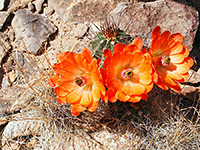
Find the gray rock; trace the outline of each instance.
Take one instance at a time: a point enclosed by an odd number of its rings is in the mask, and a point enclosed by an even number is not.
[[[149,47],[151,40],[151,36],[153,28],[158,25],[161,27],[162,32],[168,29],[172,33],[181,33],[183,36],[183,44],[187,46],[191,50],[193,46],[194,38],[195,37],[199,22],[198,18],[198,12],[192,7],[183,4],[168,0],[160,0],[160,1],[141,3],[129,4],[131,3],[120,3],[109,15],[110,20],[112,18],[116,22],[120,22],[120,28],[126,31],[129,26],[128,30],[132,37],[141,37],[143,40],[145,46]]]
[[[4,8],[5,0],[0,0],[0,10],[3,10]]]
[[[19,10],[15,13],[15,17],[13,18],[12,25],[15,31],[17,40],[22,44],[22,39],[24,42],[27,50],[32,53],[37,54],[40,49],[40,48],[44,43],[44,42],[48,40],[49,37],[57,31],[57,29],[55,25],[47,18],[38,14],[34,14],[26,10]]]
[[[1,30],[5,22],[9,15],[9,13],[5,11],[0,11],[0,28]]]

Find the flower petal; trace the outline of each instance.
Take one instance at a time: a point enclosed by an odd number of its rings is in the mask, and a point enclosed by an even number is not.
[[[144,54],[143,54],[140,52],[135,52],[131,55],[133,55],[132,62],[131,62],[133,65],[134,66],[138,65],[144,61],[145,59]]]
[[[113,55],[111,51],[109,49],[105,49],[103,52],[105,59],[107,57],[111,57]],[[119,44],[119,43],[118,42],[118,44]]]
[[[171,55],[181,53],[183,50],[183,46],[181,42],[177,42],[177,43],[174,44],[176,45],[172,45],[174,46],[170,48],[171,52],[170,53]]]
[[[67,102],[71,104],[76,102],[80,99],[82,94],[84,94],[82,92],[82,88],[80,87],[75,88],[73,91],[72,91],[66,96],[67,100]]]
[[[99,100],[101,96],[100,89],[95,85],[93,85],[92,90],[93,94],[93,98],[95,102],[99,101]]]
[[[159,77],[156,79],[158,79],[157,82],[154,82],[155,84],[164,90],[168,90],[168,87],[163,80]]]
[[[92,52],[87,48],[83,48],[81,51],[82,54],[90,64],[91,60],[92,62]]]
[[[184,60],[188,63],[189,67],[192,67],[194,64],[194,60],[190,57],[188,57]]]
[[[114,47],[113,49],[114,53],[121,52],[123,52],[123,49],[127,46],[125,44],[121,43],[117,43]]]
[[[171,72],[172,71],[168,71],[167,74],[168,77],[173,79],[176,80],[182,80],[182,76],[175,71]]]
[[[170,78],[166,76],[166,78],[164,80],[168,87],[175,91],[176,92],[177,92],[181,91],[181,87],[179,86],[177,82],[176,82]]]
[[[154,40],[158,40],[156,39],[160,36],[161,30],[162,29],[158,26],[157,26],[153,29],[152,34],[152,40],[153,38],[152,42]],[[152,45],[152,44],[151,43],[151,45]]]
[[[174,33],[176,34],[172,34],[171,37],[174,41],[178,42],[182,42],[183,40],[183,36],[179,33]]]
[[[177,66],[176,72],[182,74],[187,73],[189,71],[190,67],[187,62],[188,61],[184,61],[183,63],[175,65]]]
[[[146,89],[145,90],[145,86],[141,85],[141,84],[129,82],[130,87],[131,87],[133,92],[131,93],[134,95],[139,95],[144,93]]]
[[[130,96],[129,95],[125,95],[123,92],[119,91],[117,91],[115,96],[117,96],[115,97],[121,101],[126,102],[130,99]]]
[[[141,50],[143,46],[143,42],[141,38],[135,38],[132,42],[132,44],[137,46],[139,50]]]
[[[140,73],[139,76],[140,79],[139,80],[141,83],[147,85],[151,83],[152,81],[152,75],[149,73],[147,73],[143,72],[145,73]]]
[[[59,82],[59,76],[55,75],[56,76],[52,76],[49,80],[48,83],[51,87],[55,87],[57,84],[61,84]]]
[[[139,51],[140,50],[137,46],[137,45],[130,44],[126,46],[123,50],[125,53],[126,51],[129,52],[127,51],[132,52]]]
[[[91,99],[91,94],[93,93],[89,92],[84,92],[84,93],[81,98],[80,103],[81,105],[86,107],[90,104],[92,100]],[[99,102],[99,99],[98,100]]]
[[[152,67],[148,62],[144,62],[142,63],[138,66],[138,67],[134,69],[134,73],[137,74],[145,72],[151,73],[152,71]]]
[[[130,100],[127,102],[137,103],[141,100],[141,96],[131,96]]]
[[[177,55],[171,55],[170,58],[172,63],[180,63],[184,61],[184,55],[180,54],[175,54]]]
[[[80,104],[74,104],[76,105],[71,105],[71,114],[74,116],[78,116],[80,113],[81,112],[85,110],[87,108],[85,107]]]
[[[58,103],[63,104],[61,103],[66,103],[66,97],[59,97],[56,99]]]
[[[98,102],[94,102],[93,100],[90,104],[89,106],[88,104],[88,111],[93,112],[97,109],[98,106]]]

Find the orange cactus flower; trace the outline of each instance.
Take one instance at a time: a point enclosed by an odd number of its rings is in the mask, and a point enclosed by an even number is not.
[[[101,70],[104,81],[104,83],[108,89],[107,92],[107,96],[109,101],[111,102],[115,102],[118,100],[117,99],[124,102],[131,102],[136,103],[140,101],[142,99],[147,99],[148,97],[147,93],[151,90],[153,86],[152,75],[152,67],[150,62],[146,61],[146,57],[145,56],[142,52],[138,51],[141,47],[133,44],[127,45],[120,43],[118,43],[114,48],[114,54],[112,54],[112,52],[107,49],[104,51],[104,55],[106,58],[103,65],[104,69]]]
[[[182,42],[183,38],[181,34],[177,33],[170,35],[171,33],[168,31],[166,31],[161,34],[161,29],[158,25],[157,27],[155,27],[152,33],[152,42],[149,51],[152,57],[153,61],[154,75],[153,74],[154,83],[164,90],[168,90],[168,88],[170,88],[176,92],[181,91],[181,87],[179,86],[178,82],[185,82],[187,81],[189,76],[188,72],[194,63],[192,58],[189,57],[189,51],[187,47],[182,44]]]
[[[56,73],[56,75],[50,78],[49,83],[50,86],[55,87],[55,92],[57,96],[57,101],[60,103],[66,103],[66,102],[71,104],[71,112],[73,116],[77,116],[83,111],[87,108],[91,112],[95,111],[97,109],[98,103],[101,97],[104,97],[106,91],[104,86],[102,82],[102,78],[99,67],[99,63],[96,59],[92,59],[92,53],[89,49],[85,48],[83,48],[81,54],[76,54],[73,52],[58,53],[57,56],[58,63],[54,64],[53,68]]]

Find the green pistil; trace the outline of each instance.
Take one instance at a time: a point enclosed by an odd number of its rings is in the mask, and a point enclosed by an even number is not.
[[[171,59],[168,57],[167,56],[164,60],[165,63],[168,64],[170,63]]]

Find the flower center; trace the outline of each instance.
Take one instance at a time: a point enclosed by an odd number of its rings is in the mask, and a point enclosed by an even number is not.
[[[130,69],[123,70],[121,74],[123,78],[128,79],[132,77],[133,76],[133,72],[132,69],[128,68]]]
[[[168,64],[172,61],[171,60],[170,58],[166,56],[162,56],[161,61],[163,66],[165,66],[170,65]]]
[[[79,86],[81,87],[85,85],[86,83],[86,79],[82,76],[80,77],[76,77],[75,79],[75,83]]]

